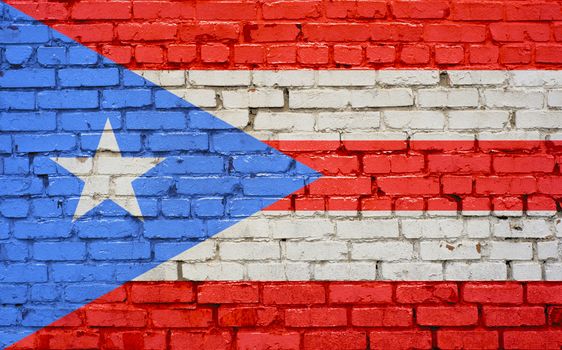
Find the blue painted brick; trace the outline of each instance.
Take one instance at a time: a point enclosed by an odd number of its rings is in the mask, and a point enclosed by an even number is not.
[[[85,243],[77,242],[36,242],[33,246],[33,256],[35,260],[42,261],[57,261],[80,260],[86,259],[86,247]]]
[[[264,206],[264,200],[260,198],[233,198],[228,200],[227,205],[229,215],[233,217],[247,217],[249,213],[254,213],[260,211]]]
[[[11,88],[22,88],[45,87],[55,87],[55,71],[51,69],[41,69],[27,68],[25,69],[4,70],[2,75],[0,75],[0,87]]]
[[[99,59],[99,55],[94,51],[86,47],[80,46],[74,46],[69,48],[68,49],[68,62],[73,65],[88,65],[97,63]]]
[[[12,141],[11,136],[7,135],[0,135],[0,153],[11,153],[12,149]]]
[[[154,257],[155,261],[161,262],[166,261],[173,257],[177,255],[182,251],[188,249],[193,246],[200,242],[200,240],[196,240],[189,242],[182,242],[178,244],[178,242],[172,243],[156,243],[154,246]]]
[[[242,179],[242,183],[244,194],[252,196],[268,196],[285,195],[288,188],[296,189],[297,188],[304,187],[305,184],[304,179],[285,177],[287,178],[279,177],[275,178],[271,177],[258,177],[252,178]]]
[[[133,180],[133,187],[137,196],[162,196],[167,194],[171,188],[173,184],[173,178],[169,177],[159,177],[155,178],[151,177],[141,177]]]
[[[5,57],[8,63],[16,65],[20,65],[28,61],[31,56],[33,52],[33,48],[29,46],[21,45],[13,46],[6,47],[5,53]]]
[[[78,131],[97,130],[102,131],[105,125],[105,121],[110,118],[113,130],[121,129],[121,117],[119,112],[108,112],[106,111],[102,113],[95,111],[97,112],[70,112],[60,113],[59,116],[60,124],[63,130],[70,131]]]
[[[35,92],[15,91],[0,91],[0,110],[30,110],[35,108]]]
[[[29,169],[30,167],[28,158],[16,157],[12,157],[8,158],[4,158],[4,174],[15,175],[25,175],[29,173]]]
[[[82,181],[75,177],[49,177],[49,183],[47,189],[47,194],[53,196],[58,196],[62,195],[66,196],[73,195],[79,196],[81,193],[83,185]]]
[[[83,263],[77,264],[63,263],[65,264],[55,264],[51,266],[52,274],[52,280],[55,282],[113,282],[115,277],[115,264],[103,264],[97,263],[94,265],[88,265]]]
[[[131,215],[127,211],[117,204],[110,200],[102,202],[102,203],[92,210],[92,213],[106,217],[121,217]],[[151,198],[147,198],[137,197],[138,202],[143,216],[146,217],[153,217],[158,216],[158,204],[156,199]],[[69,215],[73,215],[70,212]]]
[[[78,87],[111,86],[119,85],[119,70],[116,68],[68,68],[58,70],[58,75],[61,86],[66,87]]]
[[[121,152],[137,152],[141,150],[142,146],[141,134],[127,133],[115,133],[118,144]],[[82,150],[89,151],[96,151],[100,140],[101,136],[100,134],[81,134],[81,146]]]
[[[110,109],[132,107],[144,107],[149,105],[152,103],[151,98],[151,91],[147,89],[123,89],[121,90],[105,90],[102,94],[102,107],[106,109]],[[152,120],[157,120],[154,116],[155,112],[137,112],[140,113],[146,113],[152,115]],[[127,113],[128,116],[131,113]]]
[[[29,210],[29,201],[25,199],[4,199],[0,204],[0,211],[4,217],[13,218],[18,218],[27,217]]]
[[[17,307],[7,306],[0,306],[0,326],[7,326],[16,325],[18,322],[19,317],[20,319],[20,312]]]
[[[110,284],[96,284],[91,283],[87,284],[76,284],[67,286],[64,291],[64,297],[65,301],[75,303],[80,303],[89,302],[94,300],[114,289],[115,286]]]
[[[66,48],[62,47],[39,47],[37,50],[37,59],[40,64],[45,65],[59,65],[68,63],[67,57],[67,53]]]
[[[193,212],[195,216],[204,218],[205,217],[220,217],[224,215],[224,211],[225,207],[224,205],[223,198],[203,198],[193,201]]]
[[[234,127],[202,110],[194,109],[189,112],[189,125],[191,128],[207,130],[212,129],[222,129],[226,130],[231,129],[235,129]]]
[[[0,282],[13,283],[38,282],[46,282],[48,277],[47,270],[47,266],[43,264],[28,264],[18,263],[16,264],[11,264],[8,266],[0,265]]]
[[[124,70],[123,73],[123,82],[124,86],[131,87],[135,87],[149,86],[153,85],[149,83],[141,76],[128,70]]]
[[[56,163],[48,157],[36,156],[33,160],[33,164],[32,169],[33,173],[37,175],[52,174],[56,174],[57,172],[57,163]]]
[[[8,220],[7,220],[0,218],[0,239],[8,239],[9,237],[9,235],[10,229]]]
[[[8,25],[2,24],[0,27],[0,44],[13,44],[36,43],[46,43],[49,39],[49,31],[48,27],[42,26],[22,24],[14,24]]]
[[[91,259],[104,261],[111,260],[128,260],[147,259],[151,257],[151,248],[150,243],[146,242],[94,242],[89,245],[89,255]]]
[[[190,201],[187,199],[163,199],[161,205],[162,214],[167,217],[188,217],[190,214]]]
[[[26,113],[22,112],[18,113],[14,112],[0,113],[0,130],[5,131],[48,131],[56,129],[56,113],[51,112]]]
[[[70,43],[74,44],[75,42],[70,38],[63,34],[58,32],[59,31],[52,31],[51,34],[54,40],[66,43]]]
[[[238,177],[182,177],[178,179],[176,184],[177,192],[181,194],[194,195],[204,195],[227,194],[235,193],[240,183]]]
[[[201,238],[205,237],[205,225],[203,221],[199,220],[146,220],[144,224],[144,231],[143,236],[146,238],[182,239],[183,238]]]
[[[63,210],[63,198],[41,198],[32,200],[32,213],[34,217],[41,218],[48,218],[61,217]]]
[[[35,284],[31,286],[31,290],[30,294],[31,300],[41,302],[45,302],[54,301],[60,299],[61,292],[58,285],[54,284]]]
[[[45,325],[45,320],[56,320],[60,318],[73,311],[73,310],[57,308],[43,307],[36,307],[32,308],[27,308],[23,314],[22,325],[30,327],[41,327]]]
[[[191,104],[166,90],[159,90],[155,92],[155,96],[154,100],[156,108],[190,108],[194,106]]]
[[[212,139],[213,149],[218,152],[224,153],[239,152],[262,152],[267,150],[268,146],[264,143],[256,139],[249,137],[242,137],[240,133],[236,132],[234,133],[226,132],[222,133],[213,135]]]
[[[21,304],[27,301],[27,291],[28,287],[24,285],[14,285],[0,284],[0,304]]]
[[[28,134],[30,135],[14,135],[14,143],[17,152],[37,152],[60,151],[65,151],[73,149],[76,145],[76,136],[71,134],[59,134],[37,135]]]
[[[64,90],[60,91],[42,91],[37,94],[39,108],[54,109],[89,109],[98,107],[98,91],[76,90]],[[1,86],[1,79],[0,84]]]
[[[2,258],[2,260],[11,261],[25,261],[29,256],[29,249],[27,243],[17,242],[7,242],[0,245],[0,255]]]
[[[208,150],[208,135],[204,133],[167,133],[169,134],[156,133],[148,137],[148,144],[151,150],[156,151],[193,150],[191,151]]]
[[[139,231],[139,225],[137,219],[113,219],[109,220],[103,219],[97,219],[93,220],[80,220],[74,223],[80,238],[123,238],[136,236]]]
[[[240,221],[238,220],[220,219],[217,219],[213,220],[209,220],[208,223],[208,230],[210,234],[217,233],[222,231],[232,226],[238,222]]]
[[[183,112],[166,112],[140,111],[138,112],[127,112],[126,117],[126,125],[129,130],[171,130],[184,129],[186,126],[186,118]]]
[[[43,188],[43,184],[41,180],[37,178],[33,178],[13,177],[0,177],[0,196],[11,196],[30,195],[34,195],[42,193]]]
[[[59,221],[15,221],[13,231],[14,236],[19,239],[44,239],[67,238],[72,235],[70,223],[66,223]]]
[[[206,156],[192,155],[194,156],[167,157],[163,162],[159,164],[158,169],[159,173],[166,174],[223,174],[225,171],[225,162],[223,158],[219,156],[205,155]]]
[[[261,173],[277,173],[286,172],[289,168],[293,160],[285,156],[277,155],[267,155],[263,156],[259,155],[247,155],[243,156],[234,156],[232,162],[233,167],[236,172],[252,174]]]

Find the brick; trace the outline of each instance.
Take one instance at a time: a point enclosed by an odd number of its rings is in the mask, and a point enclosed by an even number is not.
[[[389,195],[402,195],[435,194],[439,194],[439,182],[437,178],[430,178],[432,177],[425,178],[410,176],[403,176],[397,177],[377,177],[377,186],[384,192]]]
[[[285,325],[289,327],[335,327],[347,325],[347,318],[346,309],[342,308],[311,308],[307,309],[285,309]]]
[[[426,41],[445,42],[468,42],[472,43],[485,41],[486,35],[486,26],[482,25],[468,25],[464,24],[462,25],[448,24],[450,25],[442,24],[429,24],[424,29],[424,38]]]
[[[443,176],[441,181],[443,193],[448,194],[470,194],[472,191],[472,181],[473,183],[472,177],[468,176]]]
[[[463,47],[459,46],[435,46],[435,60],[437,64],[457,64],[463,62],[465,57],[464,51]]]
[[[416,310],[416,320],[419,325],[430,326],[454,326],[475,325],[478,320],[478,309],[474,306],[454,306],[450,307],[440,306],[419,306]]]
[[[371,349],[387,349],[391,348],[398,349],[409,349],[413,348],[420,349],[432,349],[432,336],[430,331],[372,331],[369,335]]]
[[[562,344],[562,331],[554,330],[541,330],[537,331],[515,330],[513,331],[505,331],[503,335],[503,344],[506,349],[558,349]]]
[[[229,284],[225,285],[220,283],[215,284],[209,284],[198,286],[197,294],[197,299],[199,303],[253,303],[258,302],[259,298],[257,286],[250,284],[241,283],[235,284]]]
[[[351,322],[353,326],[370,327],[408,327],[412,325],[413,313],[412,308],[400,307],[380,307],[378,308],[353,308],[351,315]]]
[[[200,41],[204,38],[204,42],[213,41],[217,41],[221,42],[226,41],[233,41],[238,39],[241,30],[238,24],[230,22],[202,22],[204,23],[192,24],[181,24],[178,31],[180,40],[186,43],[193,44]]]
[[[499,337],[498,332],[481,330],[469,331],[443,330],[438,330],[437,335],[437,346],[441,349],[497,349],[499,346]]]
[[[221,2],[217,1],[207,1],[209,2],[197,3],[196,6],[196,15],[198,19],[203,20],[252,20],[256,18],[257,8],[256,4],[250,3],[243,3],[228,1]]]
[[[242,331],[237,334],[237,345],[239,350],[263,350],[272,349],[295,350],[300,349],[301,342],[299,333],[286,331],[279,333],[266,332],[248,331],[246,332]]]
[[[191,3],[178,3],[155,1],[139,1],[134,3],[133,4],[133,17],[139,19],[168,19],[166,18],[176,19],[180,18],[187,19],[194,19],[195,15],[195,6]]]
[[[506,4],[506,19],[512,21],[535,21],[558,20],[562,18],[562,10],[559,3],[539,2],[534,2],[532,3],[510,3]]]
[[[410,304],[427,303],[454,303],[458,301],[458,288],[456,284],[452,283],[421,283],[404,283],[396,286],[396,298],[397,302]]]
[[[396,48],[392,46],[368,46],[366,49],[366,58],[368,62],[373,63],[379,63],[381,64],[394,62],[396,58]]]
[[[489,2],[483,3],[476,1],[455,1],[451,10],[451,19],[461,21],[495,21],[503,19],[504,4],[501,2]]]
[[[449,4],[444,1],[430,1],[426,2],[422,1],[392,1],[392,12],[396,18],[423,19],[434,19],[447,18],[449,11]]]
[[[512,45],[504,45],[500,47],[499,58],[500,63],[509,64],[525,64],[530,62],[531,58],[532,48],[528,45],[522,44],[518,45],[513,43]]]
[[[402,49],[400,56],[401,63],[416,65],[417,64],[425,64],[429,62],[430,58],[430,50],[428,46],[424,45],[405,45]]]
[[[387,10],[386,2],[382,1],[356,2],[358,1],[340,1],[336,2],[332,2],[325,4],[326,8],[326,16],[329,18],[385,18]]]
[[[290,284],[263,285],[263,304],[313,304],[324,303],[326,299],[325,291],[323,286],[319,284]]]
[[[303,38],[310,42],[326,41],[329,42],[348,42],[346,41],[361,42],[367,40],[371,37],[368,24],[319,24],[305,23],[302,27]]]
[[[164,309],[160,310],[154,310],[150,311],[150,319],[154,326],[158,328],[182,328],[209,327],[213,322],[211,309]]]
[[[267,51],[266,55],[266,59],[268,63],[275,64],[290,64],[296,62],[296,47],[291,45],[277,45],[275,46],[270,46]]]
[[[169,284],[165,283],[147,284],[134,283],[131,287],[130,292],[130,301],[134,303],[185,303],[192,302],[194,298],[193,288],[192,284],[187,282],[183,283],[174,282]]]
[[[278,309],[271,307],[220,307],[218,313],[218,318],[220,326],[237,327],[245,327],[268,326],[277,320],[279,316]]]
[[[518,177],[514,176],[505,176],[501,177],[497,176],[492,176],[488,177],[476,177],[476,194],[497,194],[501,195],[510,194],[526,194],[535,192],[537,187],[536,179],[531,177],[523,176]]]
[[[539,326],[545,324],[545,312],[544,307],[535,306],[525,307],[499,307],[485,306],[483,309],[483,317],[485,325],[489,327],[508,326],[513,326],[517,327],[526,326]]]
[[[320,2],[318,1],[271,1],[263,4],[262,10],[264,19],[294,19],[315,18],[319,17],[321,13]]]
[[[305,46],[297,46],[297,61],[302,64],[319,65],[327,64],[329,61],[329,47],[325,45],[309,45]]]
[[[543,303],[550,304],[562,304],[562,286],[557,285],[541,284],[529,284],[527,287],[527,301],[532,304],[539,304]]]
[[[359,285],[357,284],[344,284],[334,283],[329,285],[328,294],[330,303],[340,303],[365,304],[390,303],[392,300],[392,287],[390,284],[378,283],[376,285],[370,284]]]
[[[329,331],[307,332],[304,334],[303,343],[303,349],[307,350],[333,348],[344,350],[359,349],[364,349],[366,346],[366,334],[362,332],[349,330],[351,331]]]
[[[247,24],[243,29],[245,37],[247,41],[259,43],[260,42],[295,41],[300,32],[299,26],[298,24],[284,23],[270,23],[266,24]]]
[[[209,349],[226,350],[230,349],[233,342],[231,334],[227,332],[216,331],[204,332],[194,332],[190,331],[188,332],[180,330],[172,330],[170,333],[170,349],[175,350],[185,349],[186,345],[194,348]]]
[[[499,49],[495,46],[486,46],[474,45],[469,47],[468,51],[469,53],[469,62],[475,64],[493,64],[498,62],[499,56]],[[503,60],[509,57],[504,53]]]
[[[72,6],[71,17],[75,19],[87,20],[100,19],[112,20],[121,19],[127,19],[131,17],[131,6],[129,2],[123,1],[118,1],[110,3],[103,1],[93,1],[89,2],[81,2],[77,3]]]
[[[473,283],[475,284],[469,283],[464,285],[462,291],[463,299],[468,302],[485,303],[496,303],[519,304],[523,303],[523,287],[521,284],[509,283]]]
[[[130,347],[140,347],[147,350],[156,350],[166,346],[166,332],[158,332],[120,331],[105,333],[102,341],[107,348],[112,349],[120,349]]]
[[[260,45],[234,45],[234,63],[251,64],[256,64],[264,62],[265,53],[265,49]]]
[[[138,45],[135,49],[135,60],[139,63],[162,63],[164,59],[163,54],[163,49],[157,46]]]
[[[500,42],[520,42],[528,40],[533,41],[549,41],[550,33],[549,25],[545,23],[543,24],[538,24],[500,23],[493,23],[489,26],[493,40]]]
[[[334,52],[333,56],[335,63],[347,65],[358,65],[362,63],[363,57],[363,50],[361,46],[342,45],[334,45]]]
[[[88,308],[85,312],[86,321],[89,326],[98,327],[145,327],[147,322],[146,318],[147,314],[145,310],[128,307],[124,307],[120,308],[99,306],[100,307],[94,307]]]

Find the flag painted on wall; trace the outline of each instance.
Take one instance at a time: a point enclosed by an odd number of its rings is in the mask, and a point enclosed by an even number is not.
[[[507,1],[165,1],[48,1],[12,0],[1,3],[0,148],[0,345],[12,349],[218,349],[559,348],[562,344],[562,224],[559,216],[562,196],[562,30],[562,4],[555,2]]]

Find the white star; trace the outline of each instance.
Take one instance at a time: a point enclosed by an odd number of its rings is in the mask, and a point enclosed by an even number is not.
[[[159,158],[135,157],[122,157],[118,144],[109,119],[106,122],[94,158],[81,157],[75,158],[50,158],[85,182],[76,210],[73,217],[73,222],[104,201],[110,199],[134,216],[143,221],[142,214],[131,182],[144,174],[163,160]]]

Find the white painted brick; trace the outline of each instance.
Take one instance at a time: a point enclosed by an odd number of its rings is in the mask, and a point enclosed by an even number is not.
[[[157,85],[164,87],[186,86],[186,72],[181,70],[161,70],[163,71],[155,70],[145,70],[141,71],[135,71],[135,73],[141,76]]]
[[[422,140],[464,140],[468,141],[475,140],[475,135],[466,133],[444,132],[416,132],[411,135],[411,140],[415,141]]]
[[[434,85],[439,83],[439,71],[435,70],[379,70],[377,73],[377,82],[386,85]]]
[[[537,255],[538,259],[543,260],[554,258],[552,259],[558,259],[562,257],[559,251],[559,241],[558,240],[554,241],[537,242]]]
[[[544,70],[540,71],[536,70],[513,70],[508,72],[511,77],[510,81],[512,86],[539,87],[551,87],[562,86],[562,72],[555,70]]]
[[[465,221],[465,232],[469,238],[486,238],[490,237],[491,233],[491,228],[489,219],[469,219]]]
[[[381,264],[382,278],[385,279],[392,280],[415,281],[428,280],[432,281],[437,280],[443,280],[442,264],[440,263],[417,262],[403,263],[384,262]]]
[[[286,255],[288,259],[293,260],[309,261],[328,260],[342,260],[347,258],[347,246],[345,242],[324,241],[312,242],[289,242],[286,243]]]
[[[170,89],[169,91],[182,98],[192,104],[201,107],[216,107],[216,95],[214,90],[208,89]]]
[[[545,264],[545,279],[549,281],[562,281],[562,263],[549,263]]]
[[[508,132],[481,132],[477,135],[479,140],[517,140],[524,141],[522,140],[533,141],[540,140],[544,139],[538,131],[510,131]]]
[[[437,111],[384,111],[384,120],[387,127],[398,129],[425,129],[423,130],[433,129],[442,130],[445,126],[445,116],[443,112]]]
[[[262,218],[257,218],[253,217],[245,220],[240,221],[221,232],[218,237],[224,239],[235,238],[233,239],[246,238],[263,238],[270,237],[269,220]]]
[[[273,281],[307,281],[312,278],[310,264],[306,263],[276,262],[266,262],[264,263],[248,263],[247,266],[248,277],[250,280]]]
[[[250,71],[246,70],[192,70],[188,72],[188,80],[191,84],[195,85],[218,86],[246,86],[250,85],[251,79],[251,75]]]
[[[449,128],[454,129],[504,129],[509,123],[509,111],[499,111],[479,110],[477,111],[451,111],[448,113],[449,117]]]
[[[272,241],[274,242],[223,242],[219,243],[219,255],[222,260],[253,260],[276,259],[280,259],[280,248],[278,242]]]
[[[537,263],[527,262],[514,262],[512,265],[512,275],[514,280],[523,281],[534,281],[542,279],[542,270],[541,265]]]
[[[336,222],[336,235],[341,238],[350,239],[359,239],[380,238],[399,237],[398,219],[364,219],[362,220],[341,220]]]
[[[562,90],[552,90],[548,92],[547,103],[549,107],[553,107],[557,108],[562,107]]]
[[[442,90],[434,89],[423,89],[418,91],[418,102],[420,107],[477,107],[479,102],[478,89],[440,89]]]
[[[308,89],[304,90],[289,90],[289,108],[343,108],[349,104],[351,97],[351,91],[344,89],[337,90],[331,89]]]
[[[555,233],[557,237],[562,237],[562,221],[561,219],[557,219],[555,223]]]
[[[447,72],[451,85],[502,85],[507,81],[508,77],[508,73],[505,71],[501,71],[497,70],[495,71],[489,70],[483,71],[461,70],[451,70]]]
[[[153,268],[141,275],[135,278],[134,281],[174,281],[179,279],[177,265],[177,263],[172,261],[167,261]]]
[[[471,263],[457,262],[451,262],[445,264],[445,280],[482,280],[486,281],[491,280],[507,280],[507,267],[505,263],[501,262],[475,262]]]
[[[562,126],[562,112],[556,111],[517,111],[516,114],[516,128],[526,128],[530,129],[537,128],[555,128],[560,129]]]
[[[520,242],[494,241],[489,243],[490,255],[490,259],[497,260],[531,260],[533,255],[532,243],[526,242]]]
[[[248,125],[249,121],[249,111],[246,109],[239,109],[237,110],[220,110],[209,112],[214,116],[231,125],[234,127],[242,129]]]
[[[376,280],[376,264],[372,263],[352,262],[327,262],[325,263],[318,263],[313,266],[315,280],[333,280],[337,281],[348,280]]]
[[[402,242],[397,241],[393,242],[380,242],[358,243],[353,243],[351,249],[351,256],[352,260],[377,260],[392,261],[412,259],[413,255],[413,244],[408,242]]]
[[[311,70],[280,70],[276,71],[258,70],[252,71],[253,79],[253,84],[257,86],[295,86],[297,87],[310,86],[314,85],[315,77],[314,79],[315,71]]]
[[[263,107],[283,107],[284,101],[283,91],[275,89],[243,89],[239,90],[227,90],[222,92],[223,107],[227,108]]]
[[[335,224],[327,220],[310,218],[312,219],[304,218],[299,219],[278,219],[270,221],[269,226],[273,238],[279,239],[310,238],[320,238],[335,234]]]
[[[419,220],[415,220],[403,219],[401,224],[402,230],[402,234],[407,238],[448,238],[461,237],[463,230],[463,221],[456,219],[441,219]]]
[[[366,130],[377,130],[380,126],[381,113],[373,111],[367,112],[353,112],[322,112],[317,115],[316,122],[316,130],[325,131],[343,130],[343,131]]]
[[[277,112],[265,112],[259,111],[254,120],[254,130],[273,130],[296,131],[314,131],[315,118],[313,114],[307,113]]]
[[[172,258],[172,260],[177,261],[204,261],[212,259],[215,257],[216,247],[216,243],[214,239],[208,239],[179,254]]]
[[[414,102],[414,97],[411,89],[399,88],[392,89],[371,89],[351,90],[351,105],[356,108],[363,107],[389,107],[412,106]]]
[[[408,134],[404,132],[387,132],[365,133],[358,132],[356,133],[352,133],[348,134],[344,133],[341,135],[341,139],[345,141],[352,140],[363,140],[361,141],[370,140],[376,140],[380,141],[383,140],[398,141],[407,140]]]
[[[547,221],[544,220],[514,219],[502,220],[493,224],[493,234],[495,237],[514,238],[545,238],[552,235],[551,229]]]
[[[480,259],[481,256],[480,251],[480,243],[475,241],[448,242],[444,241],[422,241],[420,244],[420,257],[424,260],[465,260]]]
[[[375,76],[376,72],[373,70],[320,70],[318,73],[318,86],[338,86],[342,87],[349,86],[374,86],[375,82]]]
[[[544,95],[541,91],[525,90],[514,90],[510,91],[498,90],[485,90],[484,95],[485,105],[494,108],[502,107],[523,108],[527,108],[531,109],[542,108],[544,104]]]
[[[225,281],[242,280],[244,277],[244,266],[241,264],[233,262],[209,262],[205,263],[186,263],[182,264],[182,278],[187,280],[200,281],[210,280],[211,281]]]

